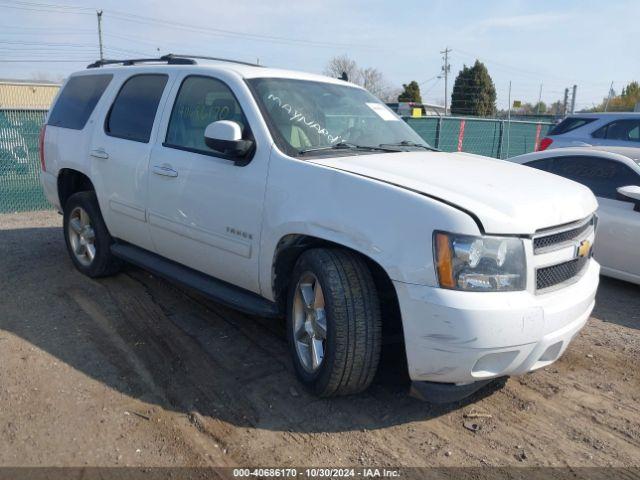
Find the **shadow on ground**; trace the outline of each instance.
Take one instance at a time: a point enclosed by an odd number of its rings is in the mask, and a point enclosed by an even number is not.
[[[629,328],[640,329],[640,286],[635,284],[607,277],[601,276],[600,283],[596,299],[596,305],[593,312],[593,316],[603,321],[617,324]]]
[[[504,380],[489,385],[464,402],[441,406],[435,406],[410,398],[403,350],[392,346],[384,348],[381,367],[372,387],[364,394],[334,399],[318,399],[306,393],[296,381],[291,367],[282,322],[247,316],[214,303],[193,292],[182,290],[137,268],[129,267],[115,277],[93,280],[78,274],[67,256],[60,228],[28,228],[0,231],[0,328],[25,340],[94,379],[124,394],[197,418],[197,414],[240,426],[292,432],[329,432],[374,429],[437,417],[493,393],[504,384]]]

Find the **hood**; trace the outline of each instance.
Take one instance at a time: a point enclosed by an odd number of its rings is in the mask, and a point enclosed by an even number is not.
[[[577,183],[549,173],[503,160],[463,153],[427,152],[404,152],[314,159],[309,161],[317,164],[368,177],[413,190],[438,199],[467,211],[479,219],[486,234],[532,234],[541,229],[569,223],[586,217],[595,212],[597,205],[596,199],[589,189]]]

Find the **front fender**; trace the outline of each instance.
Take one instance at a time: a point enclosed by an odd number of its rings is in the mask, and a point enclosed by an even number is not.
[[[435,229],[475,235],[479,234],[479,228],[470,216],[454,207],[412,191],[373,179],[288,157],[273,149],[265,201],[265,210],[261,238],[259,269],[261,291],[264,296],[273,300],[272,269],[278,245],[281,239],[290,234],[306,235],[336,243],[357,251],[378,263],[392,280],[423,285],[434,286],[436,282],[432,251],[432,234]]]

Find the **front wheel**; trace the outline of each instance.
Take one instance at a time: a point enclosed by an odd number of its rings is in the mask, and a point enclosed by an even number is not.
[[[345,250],[333,249],[314,249],[303,252],[294,268],[288,296],[287,332],[294,365],[299,380],[314,393],[319,396],[343,395],[361,392],[369,386],[376,372],[380,356],[381,336],[381,320],[379,299],[371,273],[363,259],[356,254]]]

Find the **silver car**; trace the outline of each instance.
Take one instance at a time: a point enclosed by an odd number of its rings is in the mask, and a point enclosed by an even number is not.
[[[590,188],[598,200],[599,206],[597,213],[599,220],[596,237],[595,258],[601,265],[601,274],[635,283],[640,285],[640,252],[637,247],[640,236],[640,148],[598,146],[596,147],[572,147],[531,153],[511,158],[511,161],[546,171],[580,183]]]
[[[567,117],[552,129],[546,137],[541,140],[539,150],[567,147],[592,146],[604,145],[613,146],[640,147],[640,112],[618,112],[614,113],[593,113],[575,114]]]

